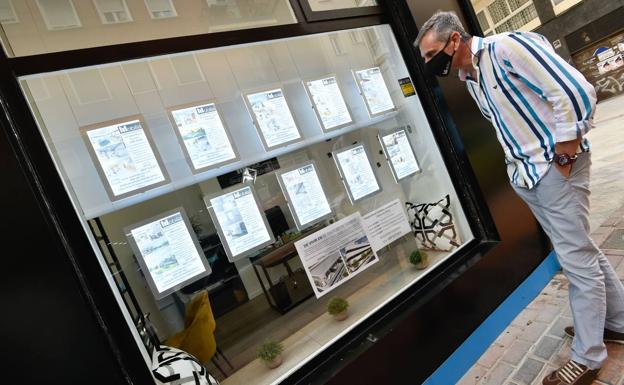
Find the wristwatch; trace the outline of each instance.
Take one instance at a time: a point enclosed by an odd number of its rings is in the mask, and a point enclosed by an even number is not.
[[[561,153],[563,154],[555,154],[553,159],[557,164],[561,166],[565,166],[569,165],[573,163],[577,160],[577,155],[575,154],[571,156],[570,155],[566,153]]]

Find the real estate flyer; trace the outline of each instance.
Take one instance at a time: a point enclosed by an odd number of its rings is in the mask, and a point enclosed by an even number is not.
[[[249,94],[246,97],[259,129],[263,137],[265,145],[268,149],[300,139],[301,135],[297,127],[287,103],[282,89],[278,88],[262,92]]]
[[[155,297],[159,299],[170,293],[174,289],[191,282],[210,273],[210,267],[205,261],[202,252],[182,209],[179,209],[151,219],[144,223],[130,227],[126,233],[131,241],[145,275],[149,275],[150,279],[148,281]]]
[[[363,216],[364,223],[373,249],[376,252],[405,235],[411,232],[411,227],[402,204],[398,198]]]
[[[214,213],[215,221],[224,240],[224,245],[229,258],[232,262],[234,257],[240,256],[244,253],[264,246],[273,242],[273,238],[269,231],[264,215],[261,213],[252,189],[249,185],[236,190],[213,198],[208,200],[209,206]]]
[[[322,79],[306,81],[305,84],[312,99],[313,104],[321,121],[323,128],[326,130],[352,123],[352,119],[339,87],[335,76],[331,76]]]
[[[345,185],[348,190],[353,202],[357,201],[380,190],[380,188],[365,149],[363,145],[357,145],[335,153],[335,158],[342,175]]]
[[[371,247],[369,239],[365,229],[363,219],[359,213],[354,213],[296,242],[295,246],[311,284],[317,298],[323,296],[377,262],[378,258],[375,252]]]
[[[420,171],[418,163],[413,150],[409,142],[407,134],[403,128],[399,130],[389,134],[381,136],[382,143],[388,159],[391,164],[391,168],[397,181],[401,180]]]
[[[86,136],[90,144],[113,197],[118,197],[137,190],[142,190],[149,186],[166,181],[166,177],[161,169],[154,150],[151,146],[140,120],[133,120],[125,122],[86,130]]]
[[[180,137],[192,166],[195,171],[236,159],[236,155],[219,114],[214,103],[209,103],[180,109],[172,110],[171,113]]]
[[[362,94],[366,102],[370,115],[376,115],[388,111],[393,110],[395,107],[385,82],[381,71],[379,67],[373,67],[367,69],[359,70],[354,72]]]
[[[332,212],[318,176],[314,163],[308,163],[292,170],[279,174],[280,183],[289,202],[294,212],[293,214],[297,221],[297,225],[301,228],[322,218],[328,215]]]

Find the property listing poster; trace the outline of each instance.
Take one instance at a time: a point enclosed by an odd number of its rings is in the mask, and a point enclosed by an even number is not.
[[[396,199],[363,216],[364,223],[368,234],[372,248],[376,252],[405,235],[411,233],[411,227],[406,214],[404,208],[399,199]]]
[[[300,139],[301,137],[282,90],[280,89],[275,89],[258,93],[248,94],[247,98],[253,114],[263,137],[267,147],[269,148]]]
[[[365,149],[363,145],[359,145],[336,153],[336,159],[342,172],[344,181],[351,194],[353,201],[356,201],[380,190],[379,186]]]
[[[251,187],[247,186],[242,188],[216,197],[209,200],[209,206],[212,207],[216,221],[225,240],[229,257],[232,262],[233,258],[245,252],[268,243],[272,241],[272,237],[261,213],[256,201]]]
[[[297,219],[301,227],[305,227],[308,224],[331,213],[331,208],[324,192],[315,167],[313,163],[310,163],[279,175],[282,181],[282,185],[286,190],[286,195]]]
[[[385,82],[381,71],[379,67],[375,67],[367,69],[355,71],[356,78],[371,115],[375,115],[394,109],[395,107]]]
[[[392,169],[395,174],[395,177],[397,181],[420,171],[420,169],[413,150],[410,144],[405,130],[401,129],[393,133],[382,136],[382,140],[388,159],[391,163]]]
[[[175,122],[176,126],[194,170],[198,170],[235,159],[236,156],[218,112],[214,103],[210,103],[192,107],[175,110],[170,111]]]
[[[166,178],[159,164],[154,151],[151,146],[139,120],[135,120],[109,126],[97,128],[86,131],[86,135],[93,150],[112,193],[115,197],[156,184],[163,182]]]
[[[325,78],[311,81],[306,81],[306,85],[312,98],[313,103],[321,120],[323,128],[327,130],[340,126],[351,123],[352,119],[337,82],[336,77],[333,76]]]
[[[316,297],[320,298],[374,264],[378,261],[378,257],[372,248],[364,226],[363,218],[358,212],[336,222],[296,242],[295,246],[300,257],[307,275],[312,285]]]
[[[145,267],[154,284],[153,293],[156,298],[161,298],[164,292],[179,285],[201,277],[210,273],[210,266],[204,264],[200,252],[187,224],[186,224],[180,211],[176,211],[168,215],[156,219],[148,223],[130,229],[128,236],[132,237]]]

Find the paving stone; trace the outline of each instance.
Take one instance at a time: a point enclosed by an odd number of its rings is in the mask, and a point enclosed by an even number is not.
[[[526,327],[529,322],[533,320],[534,320],[537,315],[537,311],[536,310],[528,308],[524,310],[512,321],[512,325],[522,328]]]
[[[505,363],[499,362],[494,368],[483,377],[483,381],[479,385],[499,385],[504,383],[509,377],[513,371],[513,367]]]
[[[501,357],[505,351],[505,347],[496,343],[487,349],[485,353],[481,356],[477,362],[480,365],[486,368],[491,368]]]
[[[531,342],[536,342],[544,333],[549,324],[535,321],[530,323],[523,332],[519,334],[518,338]]]
[[[538,321],[547,323],[551,323],[560,313],[562,309],[558,306],[549,304],[546,304],[543,308],[538,314],[535,320]]]
[[[614,269],[618,269],[617,268],[621,263],[624,258],[624,256],[618,255],[609,255],[607,254],[606,256],[609,261]]]
[[[564,316],[559,316],[556,320],[552,325],[547,333],[548,334],[560,338],[564,338],[567,336],[564,331],[564,328],[573,324],[572,319]]]
[[[524,329],[514,325],[510,325],[495,341],[496,344],[506,347],[509,347],[518,337],[518,336]]]
[[[558,349],[561,345],[563,341],[559,339],[548,336],[543,336],[538,343],[533,351],[533,354],[538,357],[542,358],[545,360],[549,360]]]
[[[524,384],[532,384],[534,380],[541,371],[544,365],[544,363],[531,358],[527,358],[518,371],[514,374],[513,379],[520,382]]]
[[[482,379],[483,375],[487,372],[487,368],[482,367],[482,366],[477,364],[472,367],[462,378],[456,385],[475,385]]]
[[[571,342],[566,341],[561,347],[558,352],[557,352],[552,356],[550,361],[552,365],[556,368],[563,366],[570,358],[571,354]]]
[[[501,360],[511,364],[512,365],[516,366],[520,363],[531,347],[532,345],[531,343],[526,341],[520,340],[516,340],[507,350],[502,357]]]

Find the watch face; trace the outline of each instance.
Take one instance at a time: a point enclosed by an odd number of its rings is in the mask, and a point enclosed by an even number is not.
[[[564,166],[568,164],[569,162],[569,158],[567,155],[563,154],[557,157],[557,162],[560,166]]]

